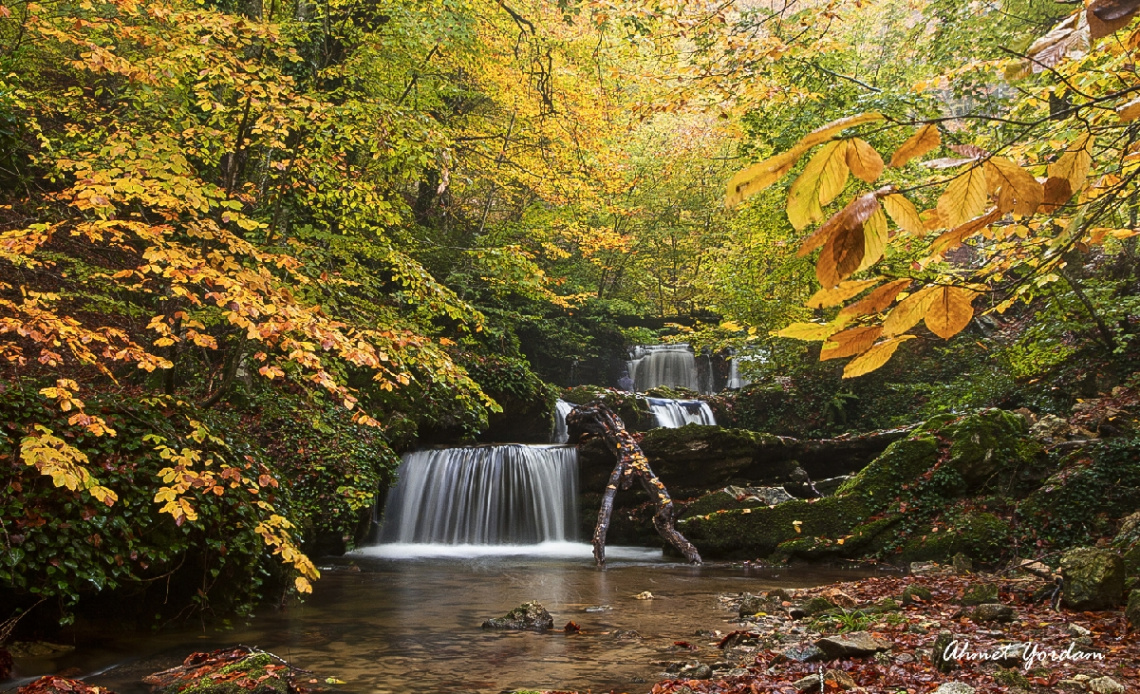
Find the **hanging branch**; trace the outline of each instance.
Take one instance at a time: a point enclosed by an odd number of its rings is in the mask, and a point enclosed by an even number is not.
[[[658,532],[691,563],[700,564],[701,559],[697,549],[674,528],[674,504],[665,486],[651,469],[648,460],[619,417],[598,400],[589,404],[577,406],[567,415],[566,420],[571,441],[580,442],[583,438],[600,437],[615,454],[617,461],[604,493],[593,538],[594,555],[598,566],[605,565],[605,539],[610,523],[614,500],[618,489],[629,489],[635,477],[650,496],[655,498],[657,511],[653,517],[653,523]]]

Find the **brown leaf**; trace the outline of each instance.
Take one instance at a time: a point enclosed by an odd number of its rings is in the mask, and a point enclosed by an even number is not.
[[[859,294],[868,288],[880,282],[881,277],[867,280],[843,282],[833,289],[820,289],[806,303],[807,308],[820,309],[838,305],[850,298]]]
[[[867,193],[854,199],[845,207],[830,218],[815,232],[805,239],[797,253],[797,257],[803,257],[826,243],[837,230],[843,228],[849,228],[862,225],[879,207],[879,202],[873,193]]]
[[[972,301],[978,296],[978,292],[964,288],[943,286],[938,288],[934,293],[934,297],[925,315],[925,324],[934,333],[944,339],[948,339],[964,329],[973,318],[973,312]]]
[[[839,320],[865,315],[869,315],[879,313],[890,305],[898,294],[911,284],[912,280],[908,279],[899,279],[891,282],[876,289],[859,301],[844,308],[839,312]]]
[[[888,226],[885,213],[880,209],[876,209],[864,224],[863,228],[864,244],[864,250],[863,257],[855,272],[867,269],[875,264],[882,258],[888,239]]]
[[[975,218],[937,237],[928,251],[930,255],[940,255],[960,245],[966,239],[975,234],[988,225],[1000,219],[1002,212],[996,208],[986,214]]]
[[[1140,117],[1140,99],[1135,99],[1116,108],[1116,112],[1121,122],[1130,122]]]
[[[953,179],[937,202],[937,210],[942,221],[948,226],[956,226],[981,214],[985,210],[987,195],[985,169],[979,166],[968,169]]]
[[[925,236],[926,230],[916,208],[907,198],[900,194],[890,194],[881,198],[881,203],[886,212],[900,229],[917,236]]]
[[[951,144],[946,147],[952,151],[962,156],[972,160],[979,160],[990,156],[990,152],[978,146],[971,144]]]
[[[913,159],[922,156],[938,147],[941,141],[937,127],[932,124],[927,124],[922,126],[894,152],[889,165],[894,168],[901,167]]]
[[[1052,177],[1047,179],[1043,187],[1044,191],[1043,203],[1041,208],[1042,212],[1048,213],[1055,210],[1066,203],[1072,196],[1072,192],[1071,187],[1067,179]]]
[[[824,361],[839,358],[843,358],[859,354],[869,349],[882,333],[882,326],[863,326],[853,328],[834,334],[823,343],[820,355],[820,361]]]
[[[860,224],[852,227],[840,227],[827,241],[817,262],[816,271],[817,279],[824,288],[834,287],[855,272],[860,266],[866,253],[864,226]]]
[[[850,140],[846,155],[846,162],[850,170],[855,176],[868,183],[873,183],[883,173],[884,163],[881,157],[873,147],[860,138],[854,138]]]
[[[883,366],[890,358],[901,343],[914,338],[912,334],[890,339],[875,345],[862,355],[854,359],[846,365],[842,378],[852,378],[869,373]]]
[[[1090,30],[1090,35],[1093,40],[1107,36],[1128,25],[1133,17],[1140,8],[1140,0],[1093,0],[1087,4],[1086,17]]]
[[[1090,29],[1087,19],[1087,13],[1078,11],[1060,22],[1044,36],[1033,43],[1027,51],[1031,71],[1036,74],[1054,66],[1069,55],[1082,55],[1087,52],[1091,44]]]

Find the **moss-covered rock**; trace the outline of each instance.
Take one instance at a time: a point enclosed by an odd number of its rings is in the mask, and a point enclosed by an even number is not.
[[[1113,551],[1086,547],[1070,550],[1064,554],[1060,563],[1063,578],[1062,601],[1068,608],[1079,610],[1101,610],[1116,607],[1122,601],[1124,589],[1124,566],[1119,554]]]
[[[998,602],[999,593],[999,589],[996,584],[988,583],[979,583],[971,586],[964,594],[960,602],[962,605],[971,606]]]
[[[1133,630],[1140,629],[1140,590],[1132,590],[1129,594],[1125,612],[1126,619]]]
[[[629,430],[636,431],[645,431],[657,426],[657,422],[650,412],[647,400],[634,393],[599,386],[581,385],[563,390],[561,396],[563,400],[576,405],[583,405],[598,400],[604,402],[613,412],[617,413]]]
[[[903,592],[901,599],[903,605],[910,605],[917,602],[928,603],[932,601],[933,595],[929,589],[919,584],[908,584]]]
[[[774,459],[772,455],[761,455],[760,446],[780,446],[780,439],[772,435],[739,429],[690,425],[674,429],[658,428],[646,433],[640,444],[655,471],[670,488],[684,489],[717,487],[735,483],[782,483],[796,467],[795,461]]]
[[[287,694],[295,690],[293,679],[293,668],[270,654],[242,647],[233,649],[221,650],[210,653],[195,653],[188,657],[182,665],[146,677],[142,680],[159,694]]]
[[[976,489],[996,478],[1007,479],[1030,465],[1042,452],[1041,446],[1028,437],[1028,428],[1024,417],[1015,413],[992,408],[961,419],[947,426],[944,433],[951,439],[948,462],[961,476],[971,489]]]
[[[874,512],[881,510],[898,495],[902,486],[913,481],[937,462],[939,450],[938,439],[926,432],[919,432],[911,437],[893,443],[869,465],[838,488],[837,496],[859,497],[869,511]]]
[[[972,512],[950,519],[949,527],[941,528],[939,532],[931,532],[909,538],[902,547],[900,558],[905,561],[947,560],[959,553],[984,561],[997,560],[1009,547],[1013,532],[1009,522],[994,514],[986,512]]]

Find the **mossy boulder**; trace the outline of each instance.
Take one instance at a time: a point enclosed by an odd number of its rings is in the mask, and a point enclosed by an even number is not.
[[[894,442],[877,458],[865,468],[839,487],[835,495],[859,497],[869,511],[876,512],[885,508],[890,501],[897,497],[902,486],[912,482],[938,461],[939,443],[936,437],[927,432],[919,432],[909,438]]]
[[[1025,418],[1015,413],[992,408],[961,419],[947,426],[942,433],[951,440],[948,464],[954,468],[971,489],[976,489],[995,479],[1008,480],[1010,476],[1025,472],[1042,452],[1041,446],[1028,437],[1028,428]]]
[[[1100,538],[1113,535],[1120,519],[1140,510],[1140,438],[1103,440],[1067,456],[1058,463],[1059,469],[1017,506],[1017,514],[1029,541],[1042,543],[1046,546],[1071,547],[1095,543]]]
[[[979,583],[971,586],[965,592],[960,602],[962,605],[971,606],[998,602],[999,593],[999,589],[997,585],[992,583]]]
[[[629,430],[644,431],[657,426],[657,421],[649,411],[648,402],[637,394],[599,386],[582,385],[562,390],[561,398],[567,402],[577,405],[583,405],[599,399],[619,416]]]
[[[1125,578],[1124,565],[1118,553],[1108,550],[1085,547],[1071,550],[1063,555],[1060,565],[1063,578],[1062,599],[1065,606],[1077,610],[1097,610],[1110,609],[1120,604],[1123,598]]]
[[[1140,590],[1132,590],[1129,595],[1125,612],[1125,616],[1132,630],[1136,630],[1140,629]]]
[[[271,654],[242,647],[207,653],[194,653],[179,666],[147,676],[142,680],[159,694],[287,694],[294,691],[294,669]]]
[[[970,512],[948,519],[948,527],[941,528],[939,532],[931,532],[909,538],[902,546],[900,558],[905,561],[945,561],[959,553],[984,561],[997,560],[1008,548],[1014,532],[1010,523],[997,515],[986,512]]]
[[[545,631],[553,628],[554,624],[553,618],[545,608],[537,601],[529,601],[511,610],[503,617],[489,619],[483,622],[482,629],[500,629]]]
[[[795,461],[775,459],[772,455],[761,455],[760,447],[780,447],[780,439],[772,435],[739,429],[693,425],[678,428],[658,428],[646,433],[640,444],[654,470],[671,489],[713,488],[735,483],[782,483],[796,468]]]
[[[903,605],[909,605],[917,603],[930,603],[933,599],[933,595],[929,589],[919,584],[909,584],[904,590],[902,594],[901,601]]]

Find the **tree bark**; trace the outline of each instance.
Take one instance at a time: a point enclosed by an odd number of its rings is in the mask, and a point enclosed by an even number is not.
[[[570,441],[579,442],[585,438],[596,437],[604,441],[618,459],[611,474],[603,497],[593,538],[594,557],[598,566],[605,565],[605,541],[609,526],[615,497],[619,488],[628,490],[635,477],[650,496],[655,498],[657,509],[652,522],[659,533],[691,563],[701,563],[700,555],[695,547],[674,528],[675,516],[673,502],[665,486],[653,472],[646,457],[619,417],[600,402],[596,401],[587,405],[576,406],[566,417]]]

